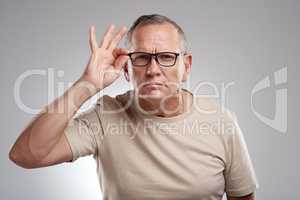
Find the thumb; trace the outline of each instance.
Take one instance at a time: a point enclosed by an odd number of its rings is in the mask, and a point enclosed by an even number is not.
[[[125,55],[121,55],[123,56],[119,56],[115,61],[114,66],[116,70],[121,70],[125,65],[129,58],[129,56]]]

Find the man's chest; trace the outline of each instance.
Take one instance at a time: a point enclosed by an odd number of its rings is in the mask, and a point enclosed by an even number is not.
[[[215,196],[223,196],[225,184],[223,173],[225,166],[224,159],[224,155],[216,145],[223,145],[216,140],[203,136],[200,138],[194,136],[165,134],[158,134],[148,133],[151,135],[139,134],[131,138],[124,136],[111,136],[104,139],[104,143],[100,157],[103,168],[103,177],[109,185],[108,190],[113,189],[123,199],[197,199],[201,198],[214,199]]]

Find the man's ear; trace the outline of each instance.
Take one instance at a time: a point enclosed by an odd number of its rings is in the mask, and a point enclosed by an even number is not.
[[[182,79],[182,83],[183,82],[187,81],[188,78],[191,70],[192,62],[192,55],[193,54],[188,53],[184,54],[183,63],[184,61],[184,71]]]
[[[126,62],[124,66],[124,74],[125,78],[129,83],[130,81],[130,79],[128,67],[128,62]]]

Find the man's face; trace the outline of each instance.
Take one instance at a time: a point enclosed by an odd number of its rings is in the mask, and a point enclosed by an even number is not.
[[[140,96],[150,99],[152,98],[159,99],[175,94],[181,82],[186,80],[190,71],[191,63],[191,55],[183,55],[181,47],[181,38],[175,27],[167,22],[163,24],[146,25],[139,27],[133,32],[131,44],[131,52],[145,52],[149,53],[170,52],[181,53],[178,57],[174,66],[168,67],[160,66],[152,56],[151,62],[147,65],[143,67],[133,66],[132,70],[133,74],[135,88]],[[157,83],[155,84],[147,84],[149,83]]]

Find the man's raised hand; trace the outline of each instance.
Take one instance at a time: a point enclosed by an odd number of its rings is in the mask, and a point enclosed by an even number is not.
[[[122,68],[129,59],[128,55],[128,50],[123,48],[117,48],[119,43],[126,33],[126,27],[122,27],[115,33],[115,28],[112,23],[108,28],[103,37],[99,45],[96,40],[95,31],[95,26],[90,27],[89,34],[89,41],[91,53],[88,63],[85,70],[80,79],[81,80],[86,81],[93,85],[98,91],[106,87],[114,82],[119,77]]]

